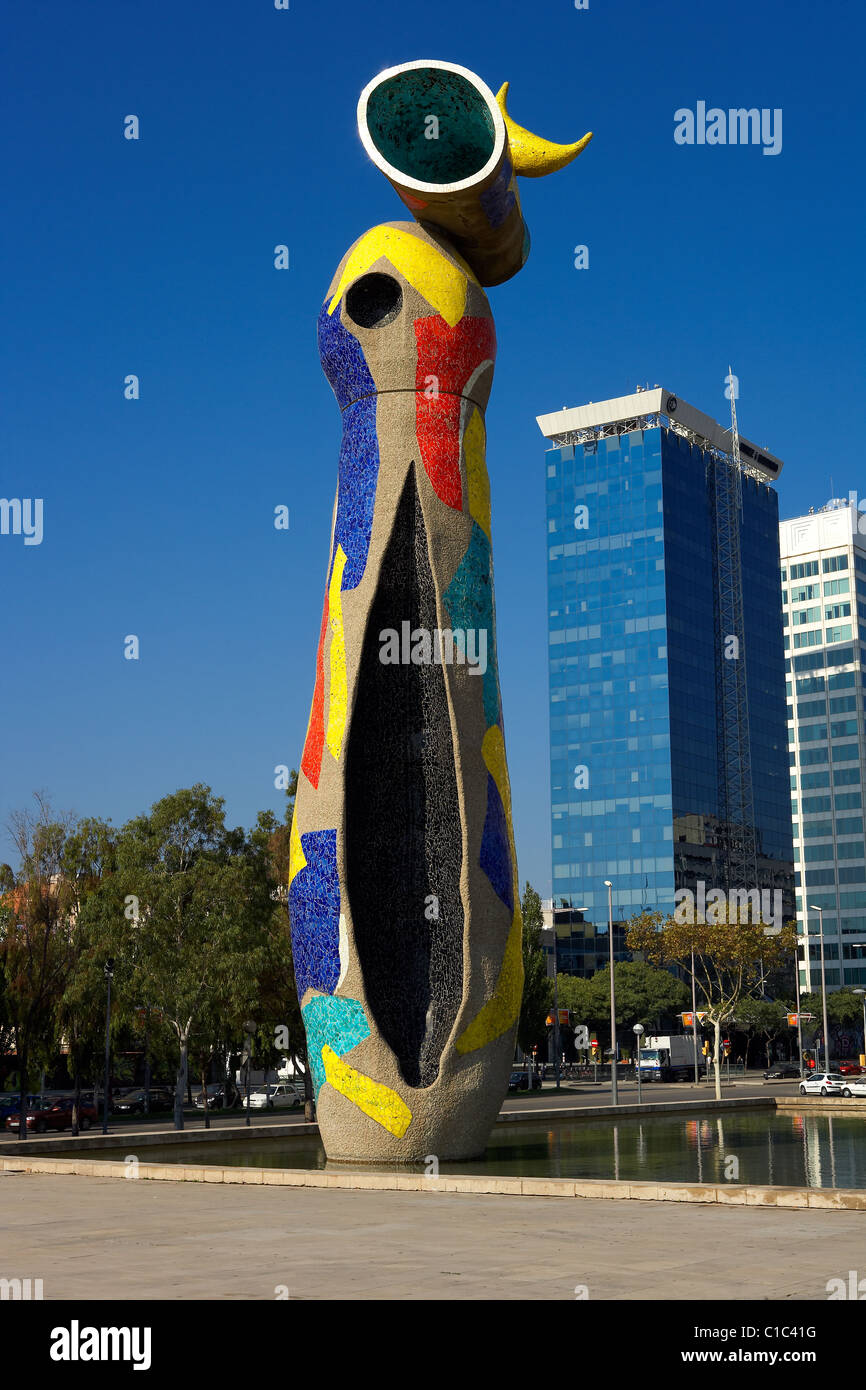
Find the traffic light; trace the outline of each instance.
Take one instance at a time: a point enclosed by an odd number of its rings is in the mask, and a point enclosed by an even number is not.
[[[726,1057],[730,1055],[731,1047],[731,1043],[729,1039],[723,1039],[722,1044],[723,1050]]]
[[[702,1050],[704,1056],[708,1056],[710,1051],[710,1046],[709,1042],[706,1038],[703,1042]]]

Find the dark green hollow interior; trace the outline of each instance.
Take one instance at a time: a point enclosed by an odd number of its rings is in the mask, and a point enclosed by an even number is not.
[[[471,177],[485,166],[494,151],[495,135],[493,119],[486,103],[477,89],[460,74],[432,67],[408,70],[384,81],[369,96],[365,119],[374,145],[385,160],[414,181],[448,184]],[[438,122],[438,138],[428,138],[426,131],[435,129],[427,119],[434,115]]]

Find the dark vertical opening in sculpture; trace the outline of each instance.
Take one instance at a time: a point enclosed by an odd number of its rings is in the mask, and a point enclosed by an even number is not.
[[[365,634],[346,756],[346,800],[352,808],[345,831],[346,883],[357,951],[371,1012],[382,1035],[397,1056],[403,1078],[409,1086],[429,1086],[438,1076],[440,1058],[462,999],[464,914],[460,892],[462,833],[451,728],[443,667],[432,660],[412,661],[407,633],[426,632],[432,640],[437,624],[435,590],[429,562],[426,531],[413,468],[404,487]],[[383,633],[395,632],[403,660],[386,662]]]

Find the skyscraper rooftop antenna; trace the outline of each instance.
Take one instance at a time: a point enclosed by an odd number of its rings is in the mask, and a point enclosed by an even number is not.
[[[742,513],[742,467],[736,407],[736,397],[737,391],[731,365],[729,363],[729,373],[731,414],[732,454],[735,470],[735,484],[738,510]]]
[[[752,774],[748,684],[746,674],[746,661],[741,532],[743,510],[741,453],[736,408],[736,380],[729,366],[732,447],[730,460],[719,454],[714,463],[714,502],[716,617],[718,625],[716,666],[717,730],[720,803],[720,866],[728,888],[741,888],[757,883],[757,845]]]

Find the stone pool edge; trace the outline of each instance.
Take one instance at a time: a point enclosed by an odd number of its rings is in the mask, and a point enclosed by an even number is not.
[[[574,1198],[669,1201],[707,1204],[866,1211],[866,1189],[819,1189],[765,1185],[719,1184],[491,1176],[451,1174],[436,1178],[417,1173],[303,1170],[204,1166],[141,1162],[136,1155],[136,1180],[242,1184],[386,1191],[409,1191]],[[671,1101],[640,1107],[636,1105],[609,1106],[531,1110],[501,1113],[498,1123],[631,1117],[674,1112],[770,1109],[782,1112],[796,1110],[836,1114],[866,1111],[866,1102],[822,1100],[816,1097],[767,1097]],[[80,1136],[47,1140],[53,1148],[86,1146],[92,1150],[118,1146],[118,1140],[127,1137],[130,1147],[224,1139],[233,1132],[249,1139],[318,1133],[316,1123],[258,1125],[240,1130],[219,1129]],[[8,1144],[0,1147],[0,1172],[111,1177],[133,1181],[129,1161],[91,1160],[83,1157],[69,1158],[10,1153]]]
[[[707,1204],[846,1210],[866,1210],[866,1190],[654,1182],[632,1182],[598,1179],[517,1178],[450,1175],[446,1177],[427,1177],[422,1174],[382,1173],[341,1173],[310,1170],[197,1167],[189,1165],[136,1163],[134,1180],[128,1163],[96,1160],[4,1156],[0,1158],[0,1171],[12,1173],[71,1175],[145,1181],[201,1182],[384,1191],[420,1191],[425,1192],[689,1202]]]

